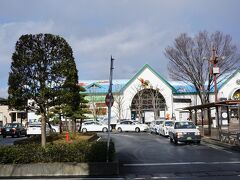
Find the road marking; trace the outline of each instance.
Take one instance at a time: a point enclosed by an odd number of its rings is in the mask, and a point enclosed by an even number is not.
[[[207,165],[222,164],[240,164],[240,161],[230,161],[228,162],[187,162],[171,163],[150,163],[134,164],[123,164],[123,166],[167,166],[182,165],[200,165],[204,164]]]
[[[98,141],[102,138],[100,137],[96,140]]]

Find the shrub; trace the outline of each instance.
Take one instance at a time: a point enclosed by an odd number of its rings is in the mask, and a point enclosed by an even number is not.
[[[102,162],[106,161],[107,147],[107,142],[98,142],[90,143],[86,141],[82,142],[68,143],[51,144],[47,144],[46,148],[42,148],[40,144],[34,144],[34,143],[22,145],[10,146],[0,147],[0,164],[20,164],[44,162],[79,162],[77,163],[86,162]],[[113,160],[115,152],[114,144],[111,142],[109,152],[109,161]]]
[[[98,142],[92,143],[90,150],[88,153],[88,161],[91,162],[106,162],[107,154],[107,142],[103,141]],[[115,147],[113,142],[110,142],[109,149],[109,161],[113,161],[115,153]]]

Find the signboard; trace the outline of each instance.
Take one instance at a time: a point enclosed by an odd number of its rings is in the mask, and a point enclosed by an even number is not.
[[[105,100],[105,96],[97,95],[93,95],[91,96],[85,96],[85,99],[89,101],[90,102],[104,102]]]
[[[113,93],[109,93],[106,95],[105,102],[108,107],[112,106],[110,107],[112,107],[114,102],[114,98],[112,94]]]

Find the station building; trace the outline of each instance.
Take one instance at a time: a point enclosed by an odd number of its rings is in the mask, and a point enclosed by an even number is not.
[[[201,105],[201,101],[197,94],[196,89],[190,84],[186,84],[182,82],[173,81],[169,81],[163,77],[160,73],[156,72],[152,67],[146,64],[134,75],[129,79],[117,79],[113,80],[112,90],[114,97],[114,103],[111,112],[112,116],[116,119],[130,119],[137,120],[141,122],[148,123],[155,119],[161,118],[174,119],[187,119],[189,116],[189,112],[183,110],[184,107]],[[107,112],[108,108],[105,104],[105,97],[108,92],[109,82],[108,80],[89,80],[83,81],[83,80],[79,83],[87,90],[82,94],[85,94],[91,108],[95,108],[96,113],[99,117],[103,116],[107,116]],[[218,94],[219,100],[240,100],[240,69],[219,79],[218,86]],[[229,110],[231,111],[231,116],[236,117],[238,113],[237,111],[237,107],[233,107]],[[214,87],[211,87],[210,102],[214,102],[215,98],[214,93]],[[195,114],[195,116],[202,116],[199,114]]]

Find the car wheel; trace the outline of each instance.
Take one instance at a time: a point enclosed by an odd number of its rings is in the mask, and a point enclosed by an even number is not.
[[[135,128],[135,132],[140,132],[140,130],[137,126],[137,128]]]
[[[195,142],[198,144],[200,144],[201,141],[200,140]]]
[[[176,139],[174,139],[174,144],[178,144],[178,140]]]
[[[122,132],[122,128],[118,128],[118,132]]]
[[[3,138],[6,138],[6,135],[3,135]]]
[[[18,139],[21,135],[21,133],[19,131],[17,134]]]
[[[82,130],[83,133],[86,133],[87,131],[86,127],[85,129],[84,127]]]
[[[105,126],[102,130],[102,132],[106,133],[108,131],[106,127]]]

